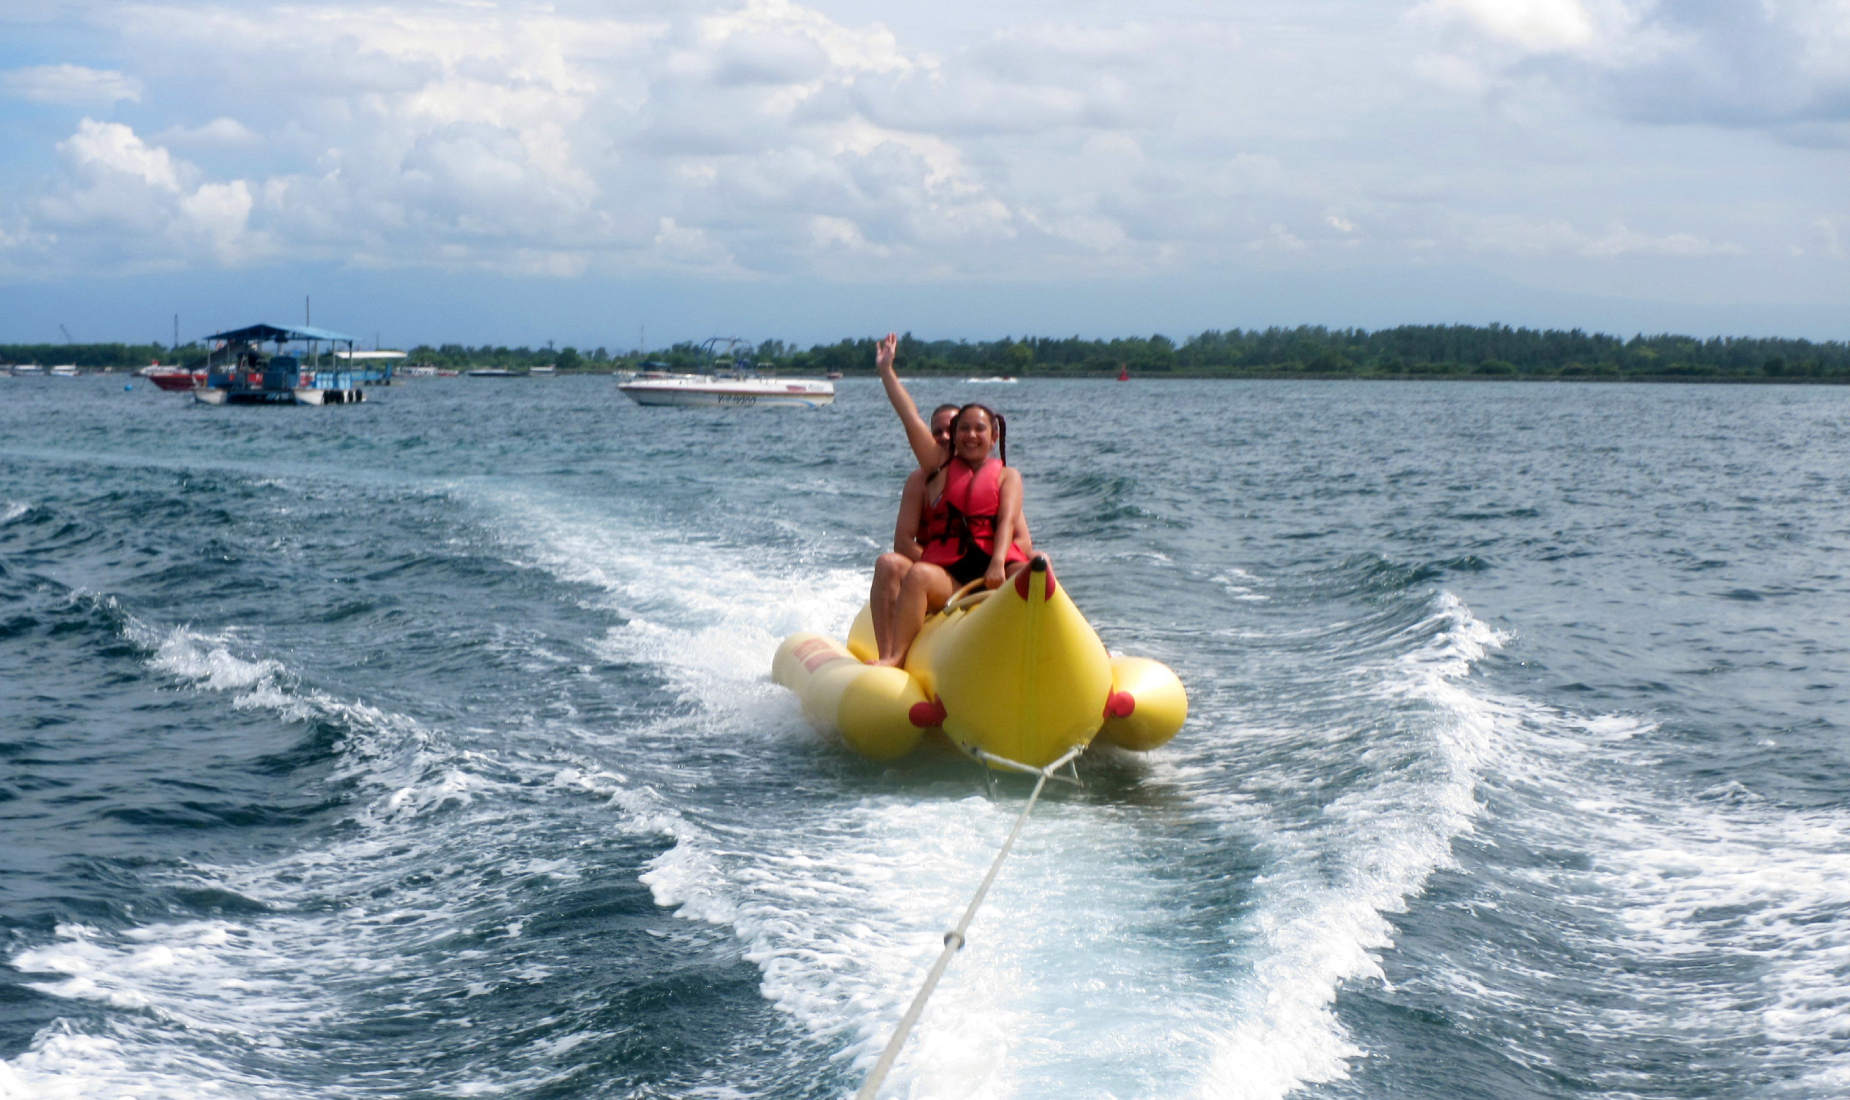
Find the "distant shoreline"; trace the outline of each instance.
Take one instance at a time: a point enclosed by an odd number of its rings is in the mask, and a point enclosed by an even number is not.
[[[1408,325],[1374,331],[1307,326],[1203,331],[1177,342],[1159,334],[1101,339],[1029,337],[988,341],[899,339],[897,367],[907,377],[1109,378],[1126,369],[1133,378],[1412,381],[1465,381],[1816,384],[1850,384],[1850,342],[1762,337],[1619,336],[1574,330],[1541,330],[1494,325]],[[693,341],[663,349],[610,352],[606,348],[422,345],[409,349],[406,363],[457,370],[554,368],[558,373],[606,373],[643,368],[694,371],[716,366]],[[171,347],[119,344],[0,345],[0,362],[73,363],[84,369],[138,369],[153,360],[191,369],[203,362],[206,350],[199,344]],[[871,376],[875,338],[871,335],[803,348],[774,339],[740,349],[740,358],[788,376]]]

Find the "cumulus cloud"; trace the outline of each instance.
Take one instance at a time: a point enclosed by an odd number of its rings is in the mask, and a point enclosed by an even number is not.
[[[1429,0],[1418,8],[1418,14],[1438,22],[1455,20],[1470,24],[1487,36],[1529,51],[1546,52],[1587,48],[1595,38],[1595,22],[1593,14],[1581,0]]]
[[[1435,82],[1466,90],[1506,92],[1525,83],[1546,83],[1592,99],[1621,115],[1652,122],[1709,122],[1740,126],[1850,120],[1850,5],[1840,0],[1702,0],[1673,4],[1650,0],[1425,0],[1412,10],[1415,20],[1450,32],[1446,47],[1421,59],[1421,70]]]
[[[122,100],[139,101],[143,90],[140,81],[116,71],[93,69],[73,64],[57,64],[22,68],[0,73],[0,89],[10,96],[41,103],[86,107],[107,106]]]
[[[1485,255],[1571,257],[1580,262],[1728,255],[1742,235],[1699,202],[1664,213],[1655,198],[1613,197],[1594,220],[1577,209],[1573,187],[1609,187],[1569,164],[1519,171],[1473,152],[1495,129],[1465,133],[1401,58],[1424,50],[1416,72],[1469,95],[1505,96],[1540,82],[1578,90],[1635,79],[1684,57],[1698,36],[1643,0],[1425,0],[1414,9],[1384,0],[1350,0],[1362,22],[1349,38],[1308,38],[1287,4],[1241,22],[1159,3],[1081,19],[1009,21],[937,39],[832,17],[812,0],[637,0],[623,7],[331,3],[283,8],[172,1],[108,11],[125,59],[122,74],[54,65],[12,73],[84,72],[91,85],[142,97],[123,122],[71,118],[55,140],[58,176],[49,189],[12,188],[0,252],[34,250],[33,270],[266,263],[273,259],[484,270],[536,277],[668,271],[712,277],[946,278],[1149,274],[1218,264],[1309,265],[1343,257],[1379,263]],[[1817,74],[1838,63],[1823,0],[1767,0],[1801,36]],[[1793,215],[1778,248],[1818,248],[1820,216],[1842,223],[1841,203]],[[230,41],[239,59],[200,83],[195,62]]]
[[[260,259],[268,244],[247,229],[254,203],[251,187],[246,181],[213,182],[202,180],[200,171],[163,148],[146,144],[129,126],[86,119],[60,148],[71,174],[69,185],[58,193],[40,199],[33,210],[33,223],[54,242],[67,235],[80,242],[102,237],[130,268],[169,267],[201,256],[226,265]]]

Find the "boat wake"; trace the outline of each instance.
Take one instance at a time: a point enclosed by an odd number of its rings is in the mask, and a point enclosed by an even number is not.
[[[145,653],[146,666],[179,689],[227,696],[234,710],[266,710],[311,738],[332,729],[335,741],[309,775],[328,794],[330,820],[280,857],[231,864],[179,859],[141,868],[136,886],[152,907],[212,912],[204,919],[157,920],[116,928],[69,920],[9,960],[37,992],[72,1003],[74,1011],[35,1037],[30,1049],[0,1066],[0,1098],[62,1100],[121,1094],[145,1100],[190,1100],[210,1091],[260,1098],[391,1095],[430,1089],[449,1095],[488,1095],[543,1087],[585,1069],[566,1052],[595,1037],[572,1010],[544,1022],[484,1020],[469,1044],[499,1054],[442,1060],[449,1044],[441,1033],[402,1041],[399,1058],[380,1059],[370,1033],[430,1016],[423,1006],[490,996],[503,1001],[543,988],[569,1010],[589,994],[561,987],[556,976],[580,966],[558,946],[524,937],[531,894],[594,882],[627,836],[639,863],[673,821],[621,778],[562,751],[547,758],[472,749],[414,719],[307,687],[277,658],[256,656],[237,630],[207,633],[127,617],[122,633]],[[617,838],[601,845],[547,843],[550,832],[577,815]]]
[[[1380,976],[1376,954],[1393,943],[1389,915],[1403,909],[1471,823],[1478,769],[1498,721],[1469,682],[1472,666],[1501,641],[1452,596],[1437,592],[1334,684],[1302,684],[1285,692],[1320,691],[1345,718],[1339,731],[1284,706],[1274,726],[1207,699],[1183,741],[1132,782],[1142,807],[1089,796],[1051,798],[1037,818],[895,1073],[917,1097],[1073,1095],[1074,1080],[1094,1081],[1100,1094],[1282,1096],[1304,1083],[1337,1079],[1361,1049],[1337,1021],[1332,1005],[1344,984]],[[632,618],[605,641],[614,656],[667,668],[687,711],[671,720],[680,753],[724,760],[722,768],[690,778],[688,788],[789,784],[780,766],[834,774],[834,796],[793,800],[781,791],[742,815],[692,798],[676,802],[683,832],[643,877],[661,906],[731,930],[763,976],[763,993],[854,1081],[878,1052],[1015,815],[1010,796],[982,798],[976,770],[928,760],[889,774],[818,747],[789,702],[766,690],[763,674],[778,636],[799,629],[839,632],[861,598],[862,576],[849,570],[778,582],[720,547],[665,543],[626,525],[558,514],[529,500],[511,506],[527,550],[564,579],[596,585]],[[1305,793],[1364,760],[1367,780],[1311,805]],[[795,760],[764,761],[765,732]],[[1208,853],[1174,850],[1187,834],[1199,834]],[[782,602],[759,598],[764,591],[800,592]],[[756,744],[747,754],[715,749]]]
[[[67,919],[17,946],[11,965],[67,1011],[0,1071],[0,1096],[192,1098],[210,1088],[258,1098],[575,1091],[593,1075],[631,1093],[786,1095],[853,1088],[886,1039],[1013,820],[1024,787],[1004,779],[991,799],[975,766],[949,753],[883,769],[819,742],[766,672],[778,639],[798,629],[840,633],[862,598],[862,572],[669,533],[580,501],[479,488],[466,494],[493,532],[487,554],[603,627],[573,639],[504,639],[542,677],[623,683],[613,718],[589,720],[560,689],[497,691],[493,710],[414,716],[325,689],[250,632],[111,619],[165,691],[291,726],[306,747],[280,766],[321,801],[295,839],[242,857],[174,859],[132,870],[134,920]],[[1149,635],[1189,682],[1196,709],[1181,738],[1146,759],[1102,749],[1082,762],[1087,787],[1048,794],[894,1072],[895,1087],[913,1097],[1191,1096],[1273,1100],[1321,1085],[1367,1089],[1388,1051],[1367,1010],[1432,997],[1455,1017],[1606,1037],[1597,1047],[1641,1054],[1576,1069],[1613,1096],[1643,1089],[1655,1062],[1711,1041],[1766,1052],[1808,1090],[1843,1088],[1850,1065],[1834,1040],[1850,1017],[1837,959],[1850,950],[1842,812],[1771,805],[1724,784],[1687,798],[1640,781],[1653,728],[1622,716],[1578,716],[1490,689],[1482,672],[1508,640],[1414,572],[1370,564],[1284,578],[1219,568],[1183,636]],[[664,1002],[702,995],[701,1039],[678,1046],[652,1033]],[[1508,923],[1482,938],[1419,934],[1423,921],[1473,905]],[[741,1034],[771,1050],[747,1066],[728,1058]],[[1497,1056],[1520,1061],[1532,1044],[1511,1033]],[[1739,998],[1740,973],[1752,971],[1760,997]],[[1518,965],[1512,944],[1553,946]]]

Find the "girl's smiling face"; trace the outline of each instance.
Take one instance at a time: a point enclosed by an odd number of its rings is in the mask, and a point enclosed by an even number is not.
[[[987,459],[994,445],[994,425],[988,412],[981,408],[970,408],[959,414],[953,425],[956,454],[968,464],[975,465]]]

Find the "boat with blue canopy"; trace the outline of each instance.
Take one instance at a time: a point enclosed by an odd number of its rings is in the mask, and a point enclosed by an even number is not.
[[[366,400],[363,386],[391,384],[393,359],[355,356],[355,337],[314,327],[259,324],[209,335],[205,381],[194,390],[196,401],[208,404],[350,404]]]

